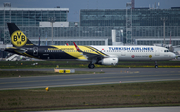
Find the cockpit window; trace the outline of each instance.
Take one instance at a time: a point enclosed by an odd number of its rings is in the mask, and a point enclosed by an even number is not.
[[[164,52],[169,52],[169,50],[164,50]]]

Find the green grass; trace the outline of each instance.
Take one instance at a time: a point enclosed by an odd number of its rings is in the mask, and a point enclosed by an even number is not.
[[[88,66],[89,62],[75,61],[16,61],[0,61],[0,69],[8,69],[25,68],[54,68],[58,65],[61,68],[88,68]],[[127,67],[136,68],[153,68],[155,64],[154,65],[154,61],[125,61],[121,61],[115,66],[97,65],[94,66],[101,68],[107,67],[110,68],[129,68]],[[179,68],[180,66],[180,62],[178,61],[159,61],[158,64],[160,68]],[[37,65],[33,65],[34,63],[38,63]]]
[[[137,83],[126,83],[103,85],[88,86],[68,87],[50,88],[50,91],[45,91],[45,88],[39,89],[16,90],[6,90],[0,91],[0,111],[7,110],[17,110],[21,111],[30,110],[41,110],[62,109],[66,109],[89,108],[102,108],[127,107],[160,106],[175,106],[180,105],[180,81],[165,81],[161,82],[157,82]]]

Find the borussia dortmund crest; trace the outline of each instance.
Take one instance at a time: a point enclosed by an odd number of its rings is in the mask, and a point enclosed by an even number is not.
[[[27,38],[22,31],[19,30],[14,32],[13,33],[11,36],[11,40],[12,44],[18,47],[21,47],[25,45],[27,41]]]

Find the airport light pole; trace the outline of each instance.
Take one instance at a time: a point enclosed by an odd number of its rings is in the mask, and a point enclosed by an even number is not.
[[[123,42],[124,44],[123,39],[123,30],[121,28],[120,32],[122,44]]]
[[[161,19],[163,22],[163,30],[164,42],[164,47],[165,45],[165,22],[167,19],[167,17],[161,17]]]
[[[49,21],[51,22],[51,27],[52,25],[51,29],[52,33],[51,32],[52,38],[52,46],[53,44],[53,24],[55,21],[56,20],[55,17],[49,17]]]
[[[132,2],[127,2],[126,4],[126,43],[133,44],[132,31]],[[127,8],[130,7],[131,7],[130,11],[128,14],[128,9]],[[130,14],[129,15],[129,13],[130,13]]]

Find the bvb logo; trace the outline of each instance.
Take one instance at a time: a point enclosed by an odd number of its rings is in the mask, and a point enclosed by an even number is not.
[[[22,31],[17,31],[13,32],[13,34],[11,36],[11,40],[12,44],[18,47],[24,46],[26,44],[27,40],[27,38]]]

